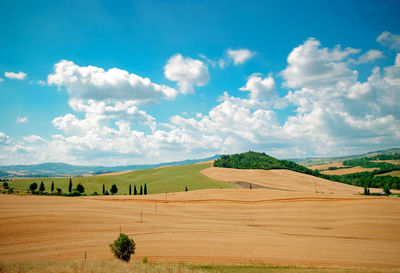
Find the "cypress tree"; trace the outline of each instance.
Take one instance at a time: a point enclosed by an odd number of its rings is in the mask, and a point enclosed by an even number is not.
[[[143,189],[141,184],[140,189],[140,195],[143,195]]]
[[[54,192],[54,181],[52,181],[51,188],[51,192]]]
[[[43,181],[42,181],[39,187],[39,191],[41,192],[45,191],[45,187]]]
[[[185,187],[185,191],[188,191],[188,189],[186,185]]]
[[[131,195],[131,185],[129,185],[129,195]]]
[[[103,185],[102,192],[104,196],[105,193],[105,185],[103,183]]]
[[[144,195],[147,195],[147,186],[148,185],[144,184]]]
[[[72,181],[70,177],[68,192],[69,191],[70,194],[72,191]]]
[[[134,185],[134,195],[137,195],[137,192],[136,185]]]
[[[110,191],[112,195],[113,193],[113,195],[116,194],[118,192],[118,188],[117,188],[116,184],[113,184],[111,187]]]

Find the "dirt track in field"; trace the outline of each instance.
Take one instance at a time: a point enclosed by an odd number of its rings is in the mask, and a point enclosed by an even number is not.
[[[285,172],[263,173],[264,180],[260,181],[259,173],[247,174],[247,178],[259,183],[270,180],[276,184],[275,178],[281,181],[280,188],[285,188],[289,182],[296,184],[299,191],[265,189],[255,190],[235,189],[205,190],[143,196],[103,196],[75,198],[36,196],[0,195],[0,262],[18,261],[83,259],[86,251],[88,259],[113,259],[108,244],[117,237],[120,229],[136,240],[137,249],[135,259],[141,260],[145,256],[152,262],[230,263],[236,264],[252,262],[285,265],[356,267],[379,268],[400,268],[400,199],[395,197],[364,197],[345,192],[345,185],[334,194],[313,193],[314,181],[309,177],[296,177]],[[317,182],[324,188],[325,180]],[[216,167],[208,170],[217,173]]]

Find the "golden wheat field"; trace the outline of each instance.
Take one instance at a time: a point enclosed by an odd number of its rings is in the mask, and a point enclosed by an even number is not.
[[[215,189],[143,196],[117,196],[69,197],[0,195],[0,262],[84,260],[85,254],[88,260],[109,260],[114,259],[108,246],[118,235],[120,230],[135,239],[137,250],[133,260],[140,260],[146,256],[150,262],[213,264],[243,264],[256,263],[278,265],[350,267],[389,269],[400,269],[400,199],[393,197],[373,197],[354,195],[362,190],[356,187],[324,180],[284,170],[263,171],[257,170],[240,170],[217,168],[210,168],[203,171],[205,175],[224,181],[260,184],[264,188],[256,189]]]

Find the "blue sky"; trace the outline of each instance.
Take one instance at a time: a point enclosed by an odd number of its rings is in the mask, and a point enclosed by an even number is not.
[[[10,1],[0,1],[1,37],[0,49],[0,164],[27,164],[47,162],[65,162],[75,164],[110,165],[152,163],[203,157],[219,153],[229,153],[257,150],[282,158],[346,155],[399,146],[400,136],[400,22],[398,18],[399,2],[394,1]]]

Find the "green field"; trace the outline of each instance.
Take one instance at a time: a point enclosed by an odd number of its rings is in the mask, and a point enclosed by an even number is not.
[[[222,188],[232,188],[232,186],[226,183],[216,181],[201,174],[200,171],[210,166],[209,163],[186,165],[159,168],[148,170],[138,170],[120,175],[104,176],[72,177],[73,188],[80,182],[85,188],[85,193],[88,195],[94,192],[102,194],[102,185],[104,184],[106,190],[110,191],[111,185],[116,184],[118,188],[118,194],[128,194],[129,190],[129,185],[132,185],[132,194],[134,185],[136,185],[138,192],[141,185],[147,184],[147,190],[149,194],[184,191],[186,186],[191,190]],[[51,184],[54,180],[55,189],[61,188],[64,193],[68,193],[69,178],[33,178],[29,179],[22,179],[9,182],[9,186],[17,190],[28,190],[30,183],[36,182],[39,186],[42,180],[45,185],[46,192],[50,192]]]
[[[58,273],[76,273],[80,272],[101,273],[130,272],[134,273],[138,272],[157,273],[167,272],[188,273],[277,273],[362,273],[373,273],[384,272],[380,270],[375,270],[348,268],[337,268],[333,267],[329,268],[307,267],[281,266],[255,265],[204,265],[182,264],[145,264],[138,262],[132,262],[128,263],[117,261],[78,261],[74,262],[67,261],[63,262],[27,262],[8,264],[0,264],[0,272],[9,273],[41,273],[45,272]],[[384,270],[387,272],[400,272],[395,270]]]

